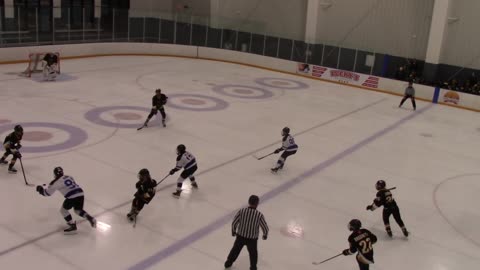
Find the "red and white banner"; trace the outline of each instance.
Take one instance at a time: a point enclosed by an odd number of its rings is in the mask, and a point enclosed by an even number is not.
[[[332,81],[336,81],[342,83],[356,85],[371,88],[378,88],[379,82],[379,77],[372,76],[353,72],[335,69],[319,66],[306,64],[302,63],[298,63],[297,73],[307,74],[313,77],[316,77]]]

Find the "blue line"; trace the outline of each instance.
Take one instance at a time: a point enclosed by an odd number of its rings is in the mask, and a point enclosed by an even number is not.
[[[279,186],[260,196],[260,200],[264,203],[274,198],[280,194],[299,184],[308,178],[318,173],[342,159],[350,155],[366,145],[374,141],[379,138],[432,107],[434,105],[430,104],[429,105],[381,130],[321,163],[291,180]],[[157,264],[211,233],[219,229],[229,223],[234,215],[238,210],[238,209],[223,216],[211,223],[196,231],[180,240],[161,250],[147,258],[128,268],[130,270],[144,270]]]
[[[439,96],[440,92],[440,87],[436,86],[438,87],[435,87],[435,88],[434,94],[432,102],[434,103],[438,103]]]

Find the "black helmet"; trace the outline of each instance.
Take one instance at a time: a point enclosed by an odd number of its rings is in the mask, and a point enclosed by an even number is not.
[[[156,89],[155,92],[157,94],[161,93],[161,89]]]
[[[348,228],[350,231],[354,231],[359,230],[362,226],[361,221],[357,219],[352,219],[348,224]]]
[[[384,189],[386,186],[386,182],[383,180],[378,180],[375,185],[376,189],[379,190]]]
[[[18,133],[23,133],[23,127],[21,125],[17,125],[14,127],[14,131]]]
[[[182,144],[181,144],[177,146],[177,155],[180,155],[186,152],[186,146]]]
[[[145,176],[146,177],[150,177],[150,173],[149,173],[148,169],[145,168],[141,169],[138,173],[138,178],[141,179]]]
[[[285,126],[282,130],[282,136],[285,136],[289,135],[290,132],[290,128],[286,127]]]
[[[62,177],[64,174],[63,168],[61,167],[56,167],[56,169],[55,167],[53,171],[55,178],[57,178]]]

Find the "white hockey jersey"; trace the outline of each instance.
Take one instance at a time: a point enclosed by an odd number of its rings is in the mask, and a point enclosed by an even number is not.
[[[296,151],[298,150],[298,146],[295,142],[294,138],[290,135],[287,135],[287,136],[283,138],[282,149],[288,152],[292,151]]]
[[[177,158],[176,169],[180,169],[183,168],[186,170],[191,168],[196,165],[197,165],[195,157],[190,153],[186,151],[186,152],[181,155],[177,156]]]
[[[49,196],[53,195],[54,192],[58,190],[66,199],[71,199],[79,197],[84,195],[82,188],[74,181],[73,177],[65,175],[53,181],[47,186],[49,187],[44,188],[42,195],[45,196]]]

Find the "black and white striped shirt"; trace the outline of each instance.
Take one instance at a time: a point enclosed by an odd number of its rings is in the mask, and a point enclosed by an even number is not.
[[[267,236],[269,229],[263,214],[259,211],[253,208],[249,207],[241,209],[237,212],[232,223],[232,232],[233,232],[242,237],[250,239],[258,239],[259,235],[259,227],[261,227],[264,235]]]

